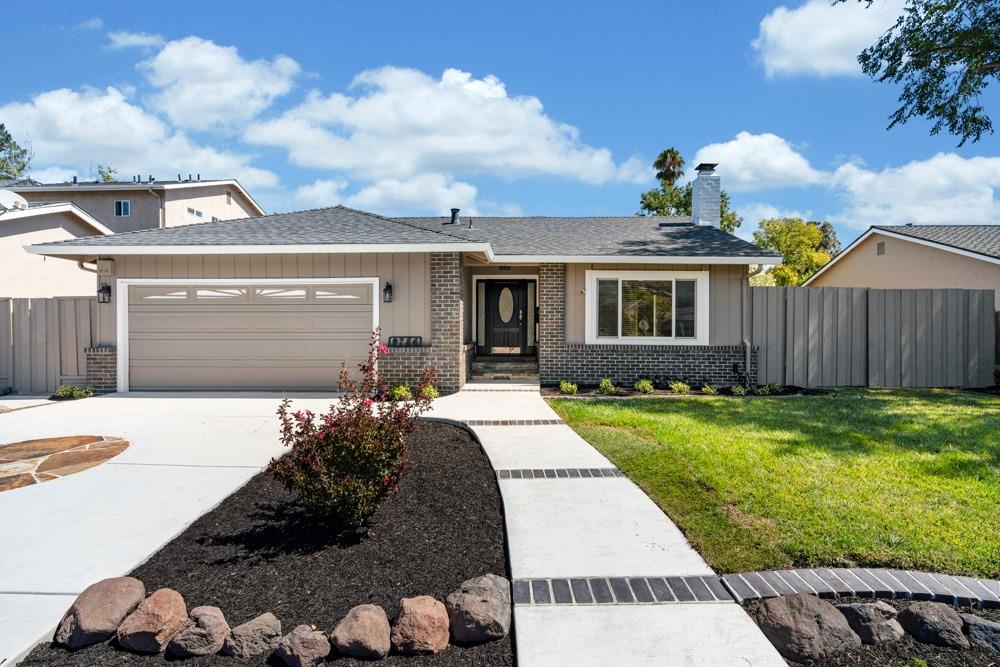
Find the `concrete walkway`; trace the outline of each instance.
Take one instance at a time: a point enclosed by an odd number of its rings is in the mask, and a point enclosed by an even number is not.
[[[601,578],[648,578],[670,583],[662,578],[714,574],[677,528],[635,484],[623,476],[570,476],[571,470],[610,469],[614,465],[565,425],[543,400],[534,386],[470,384],[460,393],[436,401],[433,416],[470,422],[497,471],[563,471],[566,476],[506,478],[502,473],[499,482],[504,504],[512,573],[516,586],[526,580],[541,588],[531,600],[514,603],[516,652],[520,667],[539,665],[688,665],[730,667],[736,665],[784,667],[784,661],[741,607],[731,601],[622,603],[580,604],[575,594],[558,604],[554,584],[539,580],[576,579],[588,595]],[[492,425],[508,420],[544,420],[545,425]],[[552,602],[538,602],[539,593],[549,596]]]

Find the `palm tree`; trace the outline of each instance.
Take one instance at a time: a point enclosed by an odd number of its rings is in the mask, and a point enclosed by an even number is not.
[[[657,170],[656,177],[662,183],[672,185],[678,181],[683,174],[684,159],[678,151],[672,147],[661,152],[653,164],[653,168]]]

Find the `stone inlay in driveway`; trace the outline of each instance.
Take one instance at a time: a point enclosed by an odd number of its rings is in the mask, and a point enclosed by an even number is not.
[[[56,479],[92,468],[116,456],[129,447],[128,441],[114,436],[82,435],[30,440],[0,446],[0,492]]]
[[[557,604],[594,605],[611,604],[624,605],[670,603],[733,603],[734,599],[724,586],[717,575],[707,576],[664,577],[594,577],[526,579],[515,579],[513,583],[513,600],[516,605],[546,605]]]
[[[553,479],[608,478],[625,477],[624,473],[616,468],[571,468],[501,469],[495,470],[499,479]]]

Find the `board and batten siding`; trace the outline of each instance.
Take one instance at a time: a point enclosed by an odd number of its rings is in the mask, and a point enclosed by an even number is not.
[[[97,304],[95,297],[55,297],[48,298],[0,299],[0,391],[8,387],[18,393],[52,393],[62,384],[82,385],[86,383],[87,370],[84,349],[90,346],[93,338]]]
[[[266,254],[244,255],[134,255],[113,257],[112,289],[117,278],[184,279],[293,279],[367,277],[378,277],[380,281],[377,297],[381,302],[381,292],[387,280],[393,287],[393,302],[379,304],[379,314],[383,337],[417,335],[423,336],[425,344],[430,343],[430,268],[429,255],[425,253],[353,253],[349,254]],[[99,304],[97,345],[116,346],[115,304],[118,295],[113,293],[112,304]]]
[[[742,345],[742,282],[747,270],[746,265],[709,265],[710,345]],[[704,270],[703,265],[617,264],[567,264],[566,272],[566,342],[571,343],[585,343],[586,270],[654,271],[681,271]]]

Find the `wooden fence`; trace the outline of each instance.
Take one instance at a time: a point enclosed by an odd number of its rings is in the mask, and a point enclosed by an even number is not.
[[[835,386],[938,387],[982,387],[994,384],[993,372],[997,361],[997,325],[993,290],[932,289],[892,290],[860,288],[751,287],[752,343],[758,347],[758,382],[810,387]]]
[[[52,298],[0,298],[0,390],[11,388],[18,393],[52,393],[60,384],[86,384],[86,360],[83,349],[90,347],[95,335],[96,315],[96,297],[56,297]]]

